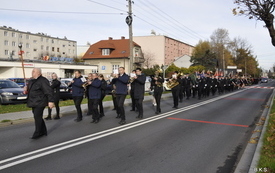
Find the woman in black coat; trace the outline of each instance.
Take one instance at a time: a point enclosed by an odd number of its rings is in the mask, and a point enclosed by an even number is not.
[[[60,86],[61,82],[58,79],[58,77],[56,73],[53,73],[52,76],[51,88],[53,89],[54,95],[54,102],[56,109],[56,117],[54,118],[55,120],[60,119],[60,109],[59,105],[60,95]],[[48,108],[48,116],[44,119],[49,120],[53,119],[51,117],[51,115],[52,109]]]

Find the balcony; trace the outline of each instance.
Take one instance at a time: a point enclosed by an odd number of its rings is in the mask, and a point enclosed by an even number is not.
[[[134,57],[134,63],[144,63],[144,61],[145,61],[143,57]]]

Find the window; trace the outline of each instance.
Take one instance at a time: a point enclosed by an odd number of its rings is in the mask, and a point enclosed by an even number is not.
[[[9,44],[8,40],[5,40],[4,43],[4,45],[8,46]]]
[[[56,50],[54,49],[56,48],[52,47],[52,51]]]
[[[52,39],[52,43],[54,43],[54,39]]]
[[[4,36],[8,36],[8,31],[4,31]]]
[[[38,49],[34,49],[32,50],[36,52],[37,50]]]
[[[102,55],[110,55],[110,49],[102,49]]]
[[[62,46],[65,47],[65,45]]]
[[[21,34],[19,34],[19,38],[23,38],[23,35]]]
[[[26,39],[30,39],[30,36],[28,35],[26,35]]]
[[[30,44],[28,43],[26,43],[26,48],[30,48]]]
[[[49,42],[49,39],[47,37],[46,42]]]
[[[44,48],[43,44],[42,46],[41,44],[41,50],[45,49]]]
[[[12,45],[12,46],[16,46],[16,44],[13,40]]]
[[[120,65],[112,65],[112,72],[116,74],[118,74],[119,66]]]
[[[16,37],[16,33],[13,32],[12,35],[12,37]]]
[[[47,46],[46,49],[46,51],[49,51],[49,46]]]
[[[57,48],[57,52],[61,51],[59,50],[61,49]]]
[[[71,50],[69,48],[68,53],[71,53]]]
[[[33,40],[33,43],[37,43],[37,40]]]
[[[41,37],[41,41],[42,43],[44,39],[42,38],[44,37]]]
[[[5,52],[5,55],[9,55],[9,51],[7,50],[3,51]]]

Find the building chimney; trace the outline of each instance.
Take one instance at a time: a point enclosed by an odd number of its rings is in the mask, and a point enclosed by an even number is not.
[[[111,37],[109,37],[109,40],[113,40],[113,38]]]
[[[121,36],[121,39],[124,40],[126,38],[123,36]]]

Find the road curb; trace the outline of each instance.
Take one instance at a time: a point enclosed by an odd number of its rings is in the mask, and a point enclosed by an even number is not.
[[[274,94],[275,94],[275,90],[273,88],[273,91],[270,97],[262,114],[254,130],[255,134],[254,132],[251,137],[249,142],[252,142],[248,143],[240,160],[234,172],[235,173],[253,173],[257,172],[257,166],[260,155],[260,152],[263,144],[263,140],[266,129],[267,123],[268,125],[269,116],[273,102]],[[252,143],[254,142],[256,142],[257,143]]]

